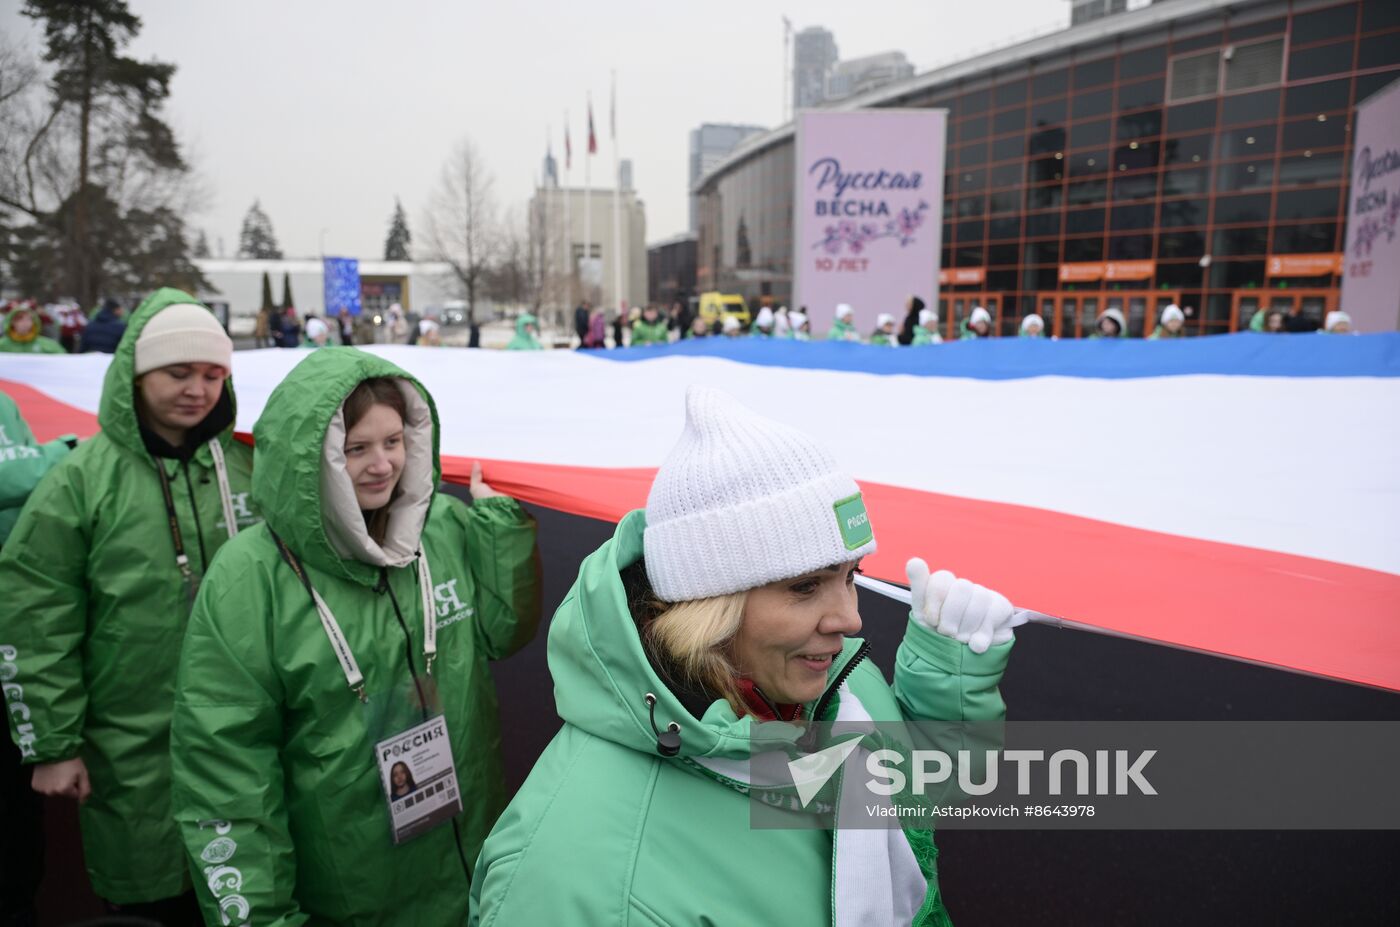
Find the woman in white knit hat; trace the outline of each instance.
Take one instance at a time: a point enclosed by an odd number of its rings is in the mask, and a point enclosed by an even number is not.
[[[985,308],[979,305],[974,307],[962,326],[960,340],[968,340],[992,337],[994,333],[992,327],[992,316]]]
[[[118,909],[175,926],[200,922],[171,809],[169,739],[177,661],[194,593],[211,560],[224,542],[258,519],[250,500],[253,449],[232,439],[236,408],[229,378],[233,344],[212,313],[187,294],[167,287],[151,295],[134,314],[107,369],[98,415],[101,432],[60,462],[34,490],[0,556],[0,585],[7,603],[0,613],[0,656],[13,738],[33,771],[34,790],[79,801],[86,864],[95,893]]]
[[[883,830],[804,825],[753,826],[758,790],[775,797],[757,777],[765,757],[811,753],[800,745],[822,722],[1001,721],[1006,709],[997,688],[1012,646],[1013,609],[1005,597],[914,560],[909,565],[915,605],[896,661],[893,687],[866,657],[853,579],[877,542],[859,487],[827,450],[793,428],[765,419],[718,390],[690,388],[683,434],[655,477],[645,510],[627,514],[612,538],[588,559],[550,627],[549,662],[558,709],[565,722],[486,841],[473,876],[473,924],[947,924],[930,828],[912,826]],[[845,813],[843,776],[826,780],[827,799]]]

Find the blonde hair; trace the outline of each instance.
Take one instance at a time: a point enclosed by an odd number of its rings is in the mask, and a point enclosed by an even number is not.
[[[653,598],[647,602],[643,638],[654,657],[681,684],[698,687],[724,698],[740,716],[747,711],[737,685],[738,672],[729,655],[730,646],[740,629],[747,597],[746,590],[735,593],[675,603],[665,603]]]

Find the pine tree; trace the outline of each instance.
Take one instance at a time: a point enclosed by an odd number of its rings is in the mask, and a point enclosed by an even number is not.
[[[282,309],[293,308],[294,304],[292,297],[292,292],[290,282],[289,274],[284,272]]]
[[[283,259],[283,254],[277,244],[270,219],[260,207],[260,201],[255,200],[245,217],[240,235],[238,257],[250,259]]]
[[[406,261],[411,260],[410,252],[411,236],[407,223],[406,215],[397,196],[395,206],[385,244],[384,257],[385,261]]]
[[[175,65],[156,61],[141,61],[122,55],[120,50],[135,38],[143,25],[123,0],[27,0],[21,13],[44,26],[44,60],[54,67],[49,83],[53,96],[52,114],[41,132],[49,132],[63,111],[76,112],[77,144],[74,189],[61,197],[68,225],[61,227],[61,292],[77,297],[84,306],[92,304],[103,287],[103,257],[95,226],[102,208],[99,171],[106,165],[128,156],[132,163],[156,171],[184,173],[187,169],[173,131],[159,112],[169,95]],[[24,210],[40,222],[54,218],[34,208],[32,199]]]
[[[271,315],[276,313],[276,306],[273,300],[271,281],[268,274],[265,270],[262,275],[262,301],[261,310],[266,312]]]
[[[196,258],[209,258],[211,255],[206,233],[201,229],[198,233],[193,250],[193,256]]]

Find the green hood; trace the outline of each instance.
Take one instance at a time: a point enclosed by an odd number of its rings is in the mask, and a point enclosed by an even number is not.
[[[415,512],[391,515],[391,535],[398,531],[402,546],[414,548],[440,475],[437,410],[429,394],[419,382],[397,366],[378,357],[349,347],[332,347],[309,353],[273,391],[254,429],[255,445],[253,496],[268,524],[301,559],[321,569],[371,587],[376,582],[379,565],[347,554],[345,544],[333,538],[336,519],[327,509],[328,490],[323,477],[323,443],[345,399],[363,380],[388,376],[410,384],[422,402],[416,410],[411,403],[404,440],[410,459],[400,483],[407,490],[395,506],[411,495],[427,498],[425,504],[412,503]],[[424,462],[414,478],[414,458]]]
[[[142,331],[153,317],[171,305],[182,304],[204,305],[187,293],[169,287],[159,289],[146,298],[131,316],[106,372],[99,408],[98,420],[102,431],[115,443],[144,457],[148,456],[140,435],[135,404],[135,345]],[[236,417],[236,398],[231,374],[224,384]],[[233,428],[231,424],[220,436],[220,441],[225,447],[232,438]],[[208,454],[204,449],[199,454]]]
[[[517,336],[528,336],[529,334],[526,330],[527,326],[536,324],[537,320],[535,316],[528,313],[523,313],[516,319],[515,332]]]
[[[548,647],[548,663],[555,687],[555,700],[562,719],[592,734],[645,754],[655,755],[657,742],[644,695],[656,694],[656,730],[664,730],[672,721],[680,724],[681,757],[704,757],[746,760],[750,755],[753,718],[739,718],[724,700],[714,700],[697,720],[655,671],[645,652],[628,606],[628,597],[619,572],[642,558],[646,511],[637,509],[624,517],[613,537],[583,562],[576,583],[552,619]],[[775,747],[792,744],[803,731],[790,723],[761,723],[764,741],[771,739]],[[832,674],[839,672],[861,645],[859,639],[847,639],[841,658],[833,663]]]

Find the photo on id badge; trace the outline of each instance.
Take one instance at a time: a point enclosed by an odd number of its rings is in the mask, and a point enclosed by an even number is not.
[[[374,750],[388,809],[393,843],[400,844],[420,835],[461,813],[462,804],[446,721],[440,712],[434,712],[425,719],[388,726],[394,733],[377,741]]]

